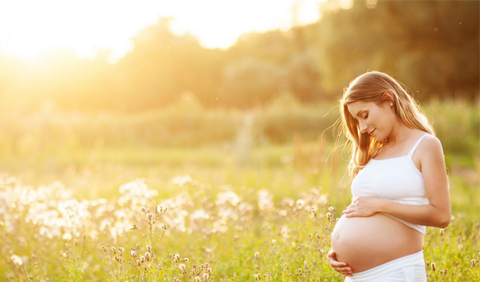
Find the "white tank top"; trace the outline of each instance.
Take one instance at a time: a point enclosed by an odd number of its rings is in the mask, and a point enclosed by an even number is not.
[[[423,173],[419,171],[413,162],[412,157],[417,147],[424,137],[430,135],[428,134],[421,136],[406,156],[380,160],[371,159],[367,165],[356,175],[351,185],[351,190],[354,197],[367,196],[375,196],[403,204],[412,205],[423,205],[430,204],[426,195]],[[390,215],[384,214],[396,219],[425,235],[426,227],[424,226],[410,223]]]

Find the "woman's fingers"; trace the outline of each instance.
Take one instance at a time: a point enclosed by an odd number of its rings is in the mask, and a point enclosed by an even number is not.
[[[347,209],[343,211],[344,215],[348,217],[349,216],[353,214],[355,212],[351,209]]]
[[[330,250],[327,256],[328,258],[329,263],[335,270],[341,274],[345,275],[350,276],[352,275],[352,271],[350,267],[349,267],[347,263],[338,261],[336,258],[335,252],[332,250]]]
[[[327,256],[329,261],[330,265],[334,267],[345,266],[346,266],[346,263],[342,262],[339,262],[336,258],[335,253],[334,251],[330,251]]]
[[[330,260],[329,261],[331,266],[335,268],[346,267],[347,265],[346,263],[337,261],[338,260],[332,260],[334,259]]]
[[[347,275],[352,275],[352,272],[350,267],[338,267],[332,266],[334,270],[340,273],[340,274]]]
[[[340,267],[338,268],[334,268],[336,271],[344,275],[352,275],[352,271],[350,267]]]

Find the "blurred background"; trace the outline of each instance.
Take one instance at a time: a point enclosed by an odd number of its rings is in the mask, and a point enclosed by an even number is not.
[[[63,1],[45,0],[41,1],[0,1],[0,172],[19,176],[28,183],[40,185],[58,180],[78,190],[81,197],[109,196],[121,184],[139,177],[146,178],[154,187],[179,174],[186,174],[216,184],[249,185],[248,178],[237,170],[250,171],[260,186],[270,185],[287,170],[306,171],[312,178],[305,187],[331,175],[333,184],[345,179],[344,170],[349,154],[332,126],[339,117],[337,103],[344,89],[353,78],[369,70],[379,70],[388,73],[406,85],[424,109],[443,143],[449,172],[458,174],[472,185],[478,185],[480,152],[479,77],[479,1],[397,1],[299,0],[265,1]],[[283,196],[295,192],[285,183]],[[261,174],[267,167],[270,174]],[[227,172],[218,174],[218,168]]]

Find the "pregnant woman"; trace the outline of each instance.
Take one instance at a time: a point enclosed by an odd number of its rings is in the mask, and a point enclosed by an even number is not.
[[[434,135],[433,129],[413,99],[397,81],[385,73],[373,71],[359,76],[349,84],[341,100],[340,110],[346,136],[352,145],[352,156],[349,169],[353,178],[351,189],[354,198],[336,225],[332,233],[331,243],[332,248],[328,255],[330,265],[338,272],[346,275],[345,281],[387,282],[392,281],[427,281],[423,253],[423,237],[427,226],[446,228],[450,222],[451,212],[445,163],[441,143]]]

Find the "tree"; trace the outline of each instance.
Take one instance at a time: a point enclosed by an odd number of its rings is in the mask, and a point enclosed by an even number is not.
[[[460,92],[463,98],[473,99],[478,95],[479,75],[479,2],[475,1],[379,1],[375,8],[371,9],[362,1],[354,1],[354,5],[351,9],[326,12],[317,26],[320,39],[317,45],[322,64],[324,87],[333,96],[341,96],[340,89],[344,88],[355,77],[368,70],[381,70],[389,73],[410,87],[418,99],[426,99],[430,97],[458,97]]]
[[[263,105],[278,94],[285,86],[283,69],[273,64],[250,58],[246,58],[238,62],[228,65],[224,70],[223,84],[220,90],[220,101],[223,105],[244,108]]]

